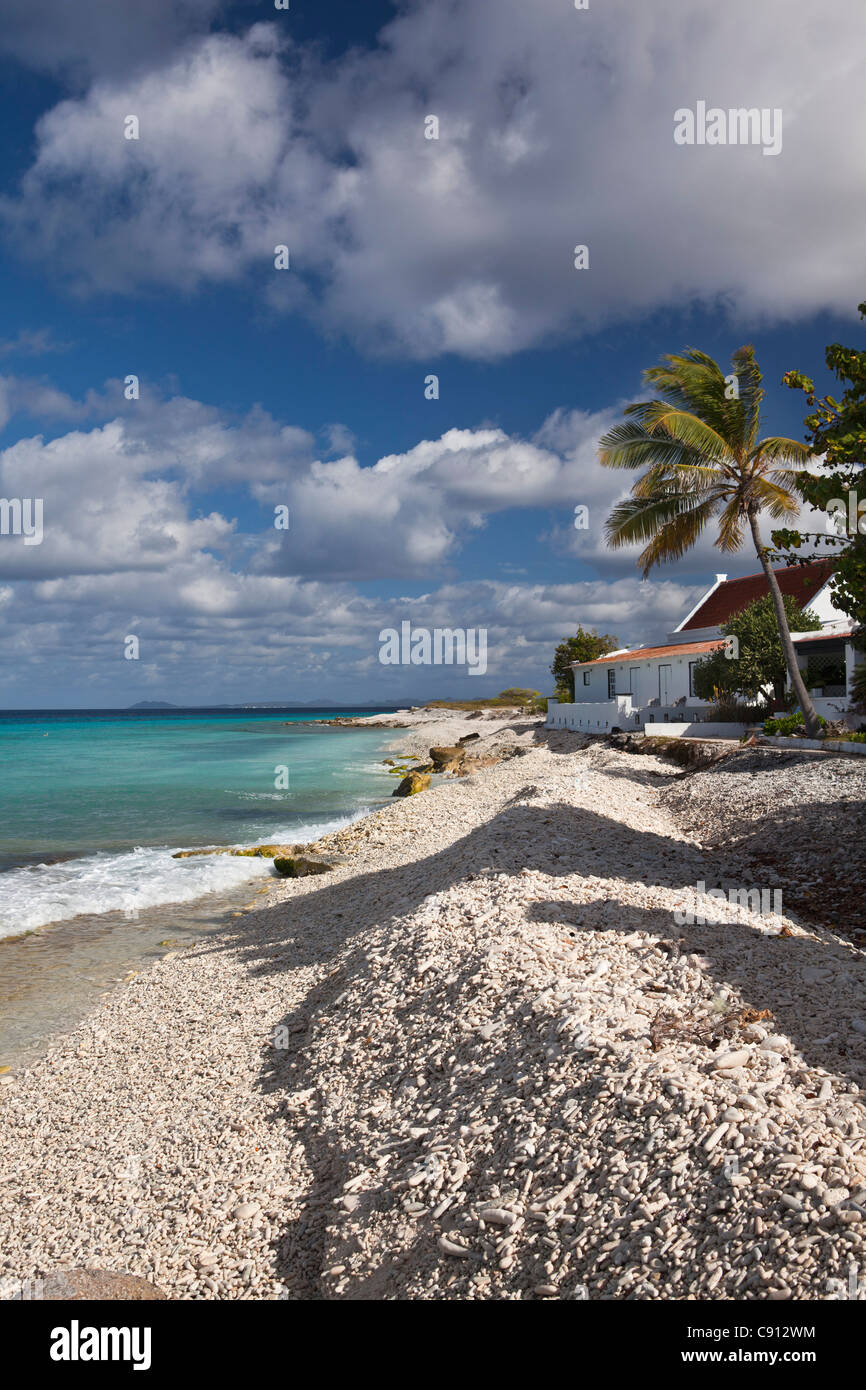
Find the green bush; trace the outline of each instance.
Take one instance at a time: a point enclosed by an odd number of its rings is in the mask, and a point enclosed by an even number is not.
[[[763,732],[768,735],[791,736],[804,727],[804,720],[802,711],[798,709],[794,714],[780,718],[769,718],[764,721]],[[820,726],[825,727],[828,721],[819,714],[818,718]]]

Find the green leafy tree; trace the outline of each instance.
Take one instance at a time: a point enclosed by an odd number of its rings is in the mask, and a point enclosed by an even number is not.
[[[532,705],[541,699],[540,692],[527,688],[512,687],[502,691],[495,699],[496,703],[512,706]]]
[[[735,700],[740,690],[738,671],[738,662],[728,659],[723,648],[697,660],[693,675],[694,694],[701,700],[730,702]]]
[[[561,703],[572,703],[574,699],[574,673],[570,665],[574,662],[588,662],[617,649],[619,645],[617,639],[609,634],[599,635],[595,629],[585,630],[579,625],[575,636],[569,638],[557,646],[550,670],[556,681],[556,698]]]
[[[697,663],[694,674],[695,694],[702,699],[730,698],[739,695],[753,700],[761,697],[767,687],[771,687],[777,703],[784,703],[787,671],[785,655],[779,636],[774,604],[770,595],[765,595],[732,617],[720,629],[724,637],[736,639],[734,645],[711,654]],[[803,610],[792,597],[785,595],[783,601],[789,631],[816,631],[822,627],[820,619],[808,610]],[[728,656],[728,650],[736,652],[737,656]]]
[[[693,348],[667,357],[645,373],[645,381],[661,398],[635,403],[625,409],[627,420],[607,432],[600,442],[599,459],[607,467],[642,470],[627,499],[615,506],[605,525],[611,547],[645,543],[638,562],[645,576],[655,565],[681,558],[695,544],[710,521],[717,519],[719,532],[715,545],[726,553],[740,550],[747,525],[772,598],[778,631],[791,683],[801,706],[807,731],[814,737],[819,729],[817,713],[800,674],[779,586],[760,532],[759,515],[763,510],[778,521],[795,515],[799,506],[792,490],[796,464],[801,469],[811,456],[808,447],[786,437],[760,437],[761,407],[765,393],[752,346],[743,347],[733,353],[729,377],[710,356]]]
[[[811,533],[788,529],[775,530],[771,538],[790,563],[800,563],[814,557],[818,540],[824,553],[828,547],[839,551],[831,587],[835,605],[862,626],[856,645],[866,649],[866,504],[866,456],[866,351],[848,348],[836,342],[826,348],[825,361],[838,380],[848,384],[839,401],[829,395],[817,399],[813,380],[800,372],[790,370],[782,379],[789,388],[803,390],[811,413],[804,419],[813,454],[823,456],[820,472],[802,471],[797,477],[797,488],[804,500],[828,517],[823,531]],[[858,306],[861,318],[866,317],[866,300]]]

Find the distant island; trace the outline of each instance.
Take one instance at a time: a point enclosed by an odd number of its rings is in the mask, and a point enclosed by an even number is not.
[[[141,701],[126,708],[133,711],[140,710],[173,709],[179,707],[167,702],[153,701]]]

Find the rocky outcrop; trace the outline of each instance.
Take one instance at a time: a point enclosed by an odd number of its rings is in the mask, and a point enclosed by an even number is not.
[[[285,852],[287,846],[270,844],[272,845],[262,845],[240,850],[234,848],[231,852],[233,855],[241,857],[256,857],[275,858]]]
[[[287,847],[279,845],[261,845],[243,849],[239,849],[229,846],[201,848],[174,852],[172,858],[184,858],[208,855],[226,854],[239,857],[260,857],[273,858],[277,855],[284,853]]]
[[[428,789],[431,782],[431,773],[411,771],[404,778],[391,795],[403,797],[415,795]]]
[[[607,740],[609,746],[619,751],[636,754],[665,757],[689,769],[706,766],[730,755],[731,748],[706,741],[662,736],[648,737],[634,733],[615,732]]]

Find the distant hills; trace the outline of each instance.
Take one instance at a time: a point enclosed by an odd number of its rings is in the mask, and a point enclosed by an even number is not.
[[[311,701],[293,705],[275,702],[240,704],[225,704],[202,706],[178,706],[169,702],[155,701],[142,701],[125,708],[129,712],[138,711],[178,709],[255,710],[318,709],[316,710],[350,708],[359,710],[368,709],[376,710],[397,708],[393,704],[345,702],[337,704],[326,701]]]

